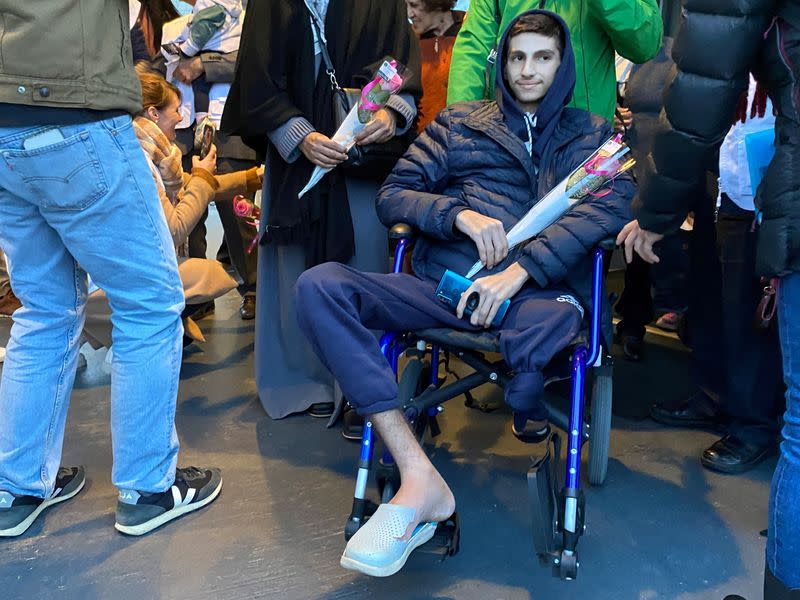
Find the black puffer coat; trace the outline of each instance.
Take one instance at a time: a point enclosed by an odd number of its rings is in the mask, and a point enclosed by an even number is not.
[[[748,81],[748,73],[752,71],[767,89],[779,114],[776,126],[776,155],[759,189],[756,202],[762,213],[757,269],[763,275],[781,275],[800,270],[800,159],[797,153],[800,140],[800,90],[800,0],[685,0],[681,26],[672,51],[678,70],[664,93],[665,106],[651,156],[642,167],[643,173],[636,214],[643,228],[661,233],[677,228],[690,210],[692,200],[704,191],[707,170],[716,171],[716,153],[734,118],[737,102]]]

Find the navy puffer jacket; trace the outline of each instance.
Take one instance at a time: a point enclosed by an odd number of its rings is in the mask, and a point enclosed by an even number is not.
[[[507,232],[549,190],[565,178],[612,135],[610,124],[600,117],[578,109],[566,108],[543,153],[538,174],[522,140],[510,131],[496,102],[457,103],[445,109],[414,143],[386,181],[378,196],[378,215],[386,226],[405,221],[423,233],[413,252],[413,267],[418,277],[438,281],[446,268],[464,274],[479,259],[475,243],[454,229],[455,217],[466,208],[501,221]],[[632,179],[626,174],[617,179],[610,194],[578,205],[526,245],[517,248],[499,265],[490,271],[482,271],[479,276],[503,270],[518,260],[540,287],[547,287],[562,284],[572,288],[588,306],[589,265],[588,254],[597,243],[610,236],[615,236],[631,217],[630,203],[635,191]]]
[[[511,21],[499,45],[495,101],[458,103],[444,109],[401,158],[378,194],[378,216],[387,227],[404,221],[423,233],[413,252],[413,268],[419,277],[438,282],[446,268],[464,275],[479,258],[475,243],[454,228],[457,215],[466,208],[500,221],[507,232],[554,186],[567,177],[613,134],[607,120],[579,109],[567,108],[575,85],[575,63],[568,29],[558,14],[533,9],[517,17],[540,12],[559,22],[564,34],[564,48],[552,84],[536,108],[535,119],[524,113],[505,80],[506,40],[515,23]],[[483,270],[478,277],[499,272],[518,261],[537,286],[571,288],[585,305],[591,308],[589,251],[599,242],[618,233],[630,217],[630,205],[634,192],[633,180],[626,174],[615,182],[611,193],[579,204],[529,242],[512,250],[503,262],[490,271]]]

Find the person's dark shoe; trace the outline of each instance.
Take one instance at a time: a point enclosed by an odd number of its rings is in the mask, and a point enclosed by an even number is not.
[[[175,480],[171,488],[162,493],[147,494],[129,490],[120,490],[117,506],[115,528],[124,534],[136,536],[145,534],[170,521],[201,508],[214,501],[221,491],[222,481],[220,470],[215,468],[200,469],[195,467],[177,468]]]
[[[714,402],[702,392],[697,393],[678,406],[673,408],[657,404],[652,406],[650,413],[652,419],[661,424],[674,427],[708,429],[720,429],[725,423],[725,419],[709,410],[705,410],[701,407]]]
[[[12,290],[9,289],[6,293],[0,296],[0,316],[10,317],[14,312],[22,306],[21,303],[15,295]]]
[[[746,600],[745,598],[739,595],[728,595],[722,600]]]
[[[773,574],[768,566],[765,567],[764,592],[764,600],[800,600],[800,589],[790,589]]]
[[[354,441],[361,441],[363,436],[363,432],[365,421],[364,417],[360,416],[356,411],[350,408],[345,411],[343,418],[342,436],[346,439]]]
[[[242,299],[239,312],[242,320],[251,320],[255,318],[256,312],[256,297],[254,293],[247,293]]]
[[[615,339],[622,346],[623,354],[626,360],[633,362],[640,362],[643,356],[644,346],[644,331],[635,331],[625,328],[622,322],[617,325]]]
[[[214,300],[211,300],[205,303],[204,303],[196,310],[189,315],[195,322],[200,320],[215,313],[215,304]]]
[[[61,467],[57,475],[53,494],[46,499],[30,496],[17,496],[0,490],[0,537],[13,537],[18,536],[25,532],[45,509],[55,504],[68,500],[76,495],[83,489],[86,480],[84,467]]]
[[[315,403],[311,405],[307,411],[309,415],[315,418],[329,418],[332,416],[335,409],[335,402],[323,402],[321,403]]]
[[[639,362],[642,360],[644,347],[644,339],[641,337],[630,335],[623,335],[621,341],[623,350],[623,354],[626,360],[633,362]]]
[[[546,439],[550,432],[550,427],[547,421],[543,420],[534,420],[526,418],[523,414],[515,413],[512,420],[512,432],[515,437],[522,442],[532,444],[541,442]]]
[[[736,474],[745,472],[751,469],[775,452],[777,446],[773,443],[761,444],[747,442],[732,434],[727,434],[703,452],[701,459],[702,465],[710,470],[728,474]]]

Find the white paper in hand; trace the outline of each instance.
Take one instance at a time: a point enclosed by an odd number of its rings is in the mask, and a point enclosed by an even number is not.
[[[349,151],[355,143],[355,137],[365,129],[366,125],[359,121],[357,112],[358,106],[356,103],[351,109],[347,116],[331,139],[344,147],[345,151]],[[314,170],[308,182],[298,195],[298,199],[315,187],[322,177],[332,169],[317,166]]]

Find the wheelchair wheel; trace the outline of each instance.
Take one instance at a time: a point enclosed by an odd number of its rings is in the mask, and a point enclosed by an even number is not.
[[[589,440],[589,453],[588,476],[591,485],[603,485],[607,474],[611,427],[613,387],[612,369],[610,364],[604,364],[596,369],[592,387],[591,410],[591,424]]]

